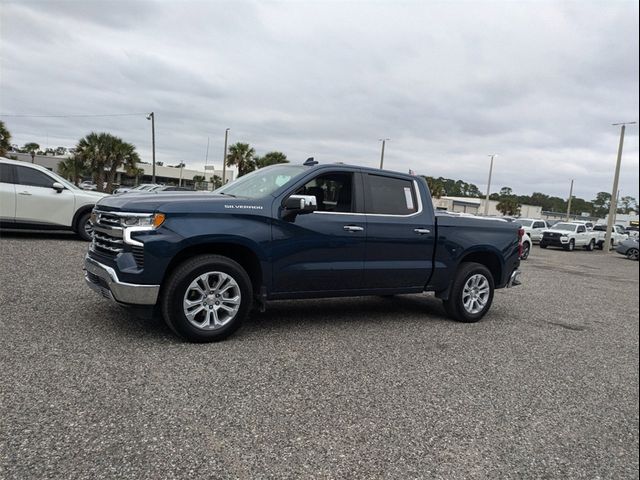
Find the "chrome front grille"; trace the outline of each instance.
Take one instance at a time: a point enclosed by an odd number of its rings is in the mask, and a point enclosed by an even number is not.
[[[122,239],[112,237],[107,234],[100,232],[94,231],[93,238],[93,242],[94,246],[97,250],[107,254],[116,255],[124,251],[124,243]]]

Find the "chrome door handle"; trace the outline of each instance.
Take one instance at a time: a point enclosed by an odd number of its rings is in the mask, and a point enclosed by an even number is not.
[[[27,191],[22,191],[24,192],[19,192],[20,195],[26,195],[28,196],[33,195],[31,193]]]
[[[346,231],[351,232],[360,232],[364,230],[364,228],[359,226],[351,225],[346,225],[342,228]]]
[[[432,232],[428,229],[422,228],[417,228],[413,230],[415,231],[414,232],[420,235],[423,235],[431,233]]]

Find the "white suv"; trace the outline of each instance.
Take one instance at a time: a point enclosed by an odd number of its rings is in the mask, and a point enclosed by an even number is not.
[[[0,228],[24,228],[56,230],[65,229],[73,229],[82,239],[91,240],[92,226],[90,219],[91,212],[96,202],[106,194],[83,190],[43,167],[25,162],[9,160],[0,156]]]
[[[524,230],[530,237],[532,242],[539,242],[542,238],[543,232],[549,228],[547,222],[543,220],[520,218],[521,219],[514,220],[514,222],[520,224]]]

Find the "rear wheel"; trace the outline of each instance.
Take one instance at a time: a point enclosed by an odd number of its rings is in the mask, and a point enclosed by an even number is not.
[[[595,247],[595,240],[592,239],[586,247],[585,247],[587,251],[593,251]]]
[[[210,342],[224,339],[237,330],[248,313],[253,299],[251,282],[245,270],[236,262],[226,257],[215,255],[200,255],[190,259],[176,268],[168,280],[162,296],[161,310],[166,323],[178,335],[192,342]]]
[[[521,260],[526,260],[529,256],[531,248],[529,244],[528,243],[524,243],[522,249],[523,247],[522,251]]]
[[[635,248],[632,248],[627,251],[626,256],[628,259],[635,260],[637,261],[639,258],[639,250]]]
[[[479,321],[488,311],[492,303],[495,288],[492,274],[485,266],[477,263],[468,262],[460,265],[452,285],[450,294],[448,299],[443,302],[447,314],[452,318],[460,322],[471,323]]]

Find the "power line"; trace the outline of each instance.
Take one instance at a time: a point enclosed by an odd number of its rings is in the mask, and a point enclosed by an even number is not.
[[[54,115],[46,114],[6,114],[0,113],[0,117],[17,117],[40,118],[60,118],[83,117],[113,117],[130,116],[147,115],[149,112],[136,112],[134,113],[128,113],[106,114],[52,114]]]

